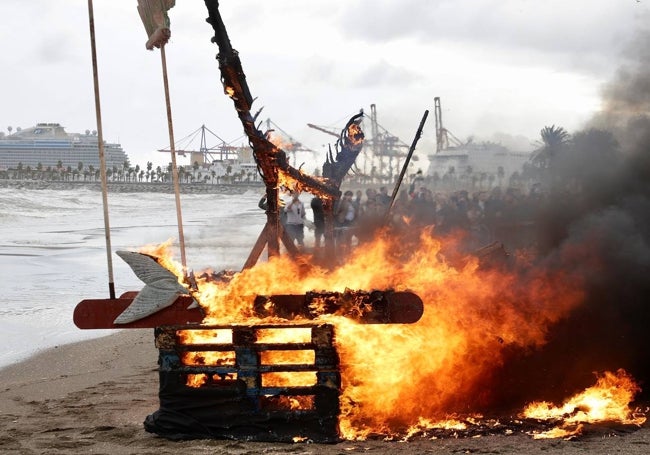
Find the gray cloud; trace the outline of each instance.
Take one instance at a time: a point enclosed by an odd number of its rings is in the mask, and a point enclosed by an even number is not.
[[[369,65],[365,65],[362,72],[355,77],[352,82],[353,87],[366,88],[376,86],[390,86],[386,89],[394,89],[397,87],[403,88],[421,79],[419,75],[406,68],[393,65],[383,59]]]
[[[438,41],[442,47],[447,43],[468,44],[501,52],[509,51],[517,58],[529,55],[540,64],[559,63],[564,67],[590,72],[600,73],[610,67],[613,58],[619,58],[630,30],[636,26],[636,19],[647,15],[647,8],[635,2],[618,2],[607,5],[600,3],[595,7],[592,2],[578,0],[570,2],[550,1],[544,2],[521,0],[477,0],[472,2],[455,0],[408,0],[397,2],[363,0],[351,6],[341,18],[343,32],[351,39],[357,39],[373,43],[382,43],[390,40],[414,38],[427,43]]]

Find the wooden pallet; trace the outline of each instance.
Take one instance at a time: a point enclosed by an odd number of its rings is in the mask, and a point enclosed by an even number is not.
[[[156,345],[159,350],[160,397],[160,409],[145,419],[146,430],[171,439],[206,438],[288,442],[306,440],[323,443],[333,443],[339,441],[338,424],[340,385],[339,358],[335,347],[333,326],[326,324],[273,325],[169,326],[155,328]],[[188,336],[200,336],[198,340],[188,341]]]

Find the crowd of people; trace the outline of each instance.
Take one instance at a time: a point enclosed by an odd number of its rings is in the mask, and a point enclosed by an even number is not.
[[[535,240],[532,230],[536,217],[546,198],[538,185],[533,185],[528,192],[518,188],[508,188],[503,190],[499,187],[471,192],[461,190],[447,193],[433,192],[425,186],[412,186],[408,189],[401,190],[394,201],[386,188],[345,191],[334,208],[335,237],[338,248],[344,252],[353,246],[371,240],[379,228],[387,226],[400,227],[419,230],[428,229],[432,235],[442,237],[453,234],[463,239],[463,247],[468,251],[479,249],[497,240],[512,249],[532,246]],[[289,201],[284,204],[282,222],[291,239],[300,247],[304,247],[304,228],[306,224],[313,229],[315,249],[323,246],[324,226],[324,216],[322,200],[313,196],[309,204],[313,215],[313,225],[306,216],[305,204],[301,201],[299,193],[292,193]]]

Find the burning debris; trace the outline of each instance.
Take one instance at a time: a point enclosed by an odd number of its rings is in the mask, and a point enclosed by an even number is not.
[[[561,437],[566,438],[580,435],[584,428],[584,424],[590,424],[606,422],[616,422],[626,425],[635,425],[640,426],[646,422],[645,414],[631,410],[629,406],[640,389],[634,381],[624,370],[620,369],[616,373],[606,372],[598,378],[596,385],[591,387],[569,399],[561,406],[557,407],[547,402],[537,402],[529,404],[522,413],[524,418],[555,422],[558,426],[550,430],[534,433],[535,439]]]

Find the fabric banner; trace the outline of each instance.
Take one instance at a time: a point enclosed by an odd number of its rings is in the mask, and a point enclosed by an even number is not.
[[[148,38],[146,45],[147,50],[153,50],[154,47],[159,48],[167,43],[171,35],[170,22],[167,11],[175,5],[175,0],[138,0],[138,11],[145,28]]]

